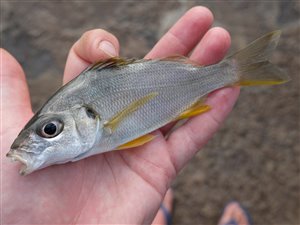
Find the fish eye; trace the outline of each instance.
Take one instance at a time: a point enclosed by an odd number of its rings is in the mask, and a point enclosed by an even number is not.
[[[44,124],[38,133],[41,136],[45,138],[52,138],[56,136],[60,133],[62,132],[63,126],[62,122],[53,120],[55,121],[49,121]]]

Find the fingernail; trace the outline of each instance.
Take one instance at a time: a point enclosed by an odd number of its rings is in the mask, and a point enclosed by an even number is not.
[[[111,43],[107,41],[101,41],[99,45],[99,48],[108,55],[112,57],[117,56],[117,53],[115,48],[112,43]]]

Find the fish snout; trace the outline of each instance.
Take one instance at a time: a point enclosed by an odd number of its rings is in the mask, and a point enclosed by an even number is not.
[[[12,148],[6,155],[6,157],[10,158],[13,162],[18,161],[22,163],[23,164],[19,172],[21,175],[25,175],[29,174],[32,170],[32,166],[30,162],[32,161],[32,160],[29,154],[25,151],[20,150]]]
[[[12,144],[11,146],[11,150],[18,149],[21,147],[23,141],[21,141],[21,138],[16,138]]]

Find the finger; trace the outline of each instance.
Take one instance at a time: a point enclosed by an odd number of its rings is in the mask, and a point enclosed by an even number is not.
[[[218,62],[223,59],[229,48],[231,42],[229,33],[224,29],[223,28],[215,27],[216,28],[211,28],[203,37],[199,43],[198,43],[190,57],[191,60],[196,62],[200,64],[201,65],[207,65],[214,64]],[[173,128],[176,123],[170,123],[160,129],[163,134],[165,135]]]
[[[4,49],[0,49],[1,60],[0,71],[1,83],[0,81],[1,97],[1,131],[2,135],[10,134],[6,136],[12,136],[10,132],[14,132],[13,136],[16,136],[15,132],[18,132],[21,127],[27,122],[32,115],[32,111],[31,106],[29,93],[24,72],[22,68],[15,58],[11,55]]]
[[[76,76],[92,63],[98,61],[106,59],[112,57],[119,55],[119,43],[116,37],[110,33],[104,30],[100,29],[94,29],[96,30],[91,30],[84,33],[80,39],[73,45],[69,53],[66,64],[63,80],[65,84],[67,82]]]
[[[185,13],[176,23],[160,40],[153,48],[144,58],[160,58],[168,56],[177,54],[182,55],[186,55],[196,46],[207,31],[211,25],[213,21],[213,15],[210,10],[205,7],[199,6],[194,7]],[[175,123],[171,123],[159,129],[165,135],[173,127]]]
[[[199,43],[195,48],[192,54],[191,55],[190,59],[197,62],[201,65],[209,65],[214,64],[222,60],[223,58],[226,54],[230,46],[231,42],[230,36],[228,32],[224,29],[219,27],[215,27],[213,28],[212,28],[207,32]]]
[[[160,40],[153,48],[144,58],[160,58],[176,54],[185,55],[189,53],[193,49],[203,36],[212,24],[213,20],[213,16],[210,10],[205,7],[198,6],[191,9],[184,14],[178,21]]]
[[[180,170],[193,155],[202,147],[203,147],[216,131],[224,120],[231,110],[239,94],[239,88],[233,87],[226,88],[216,91],[209,95],[207,102],[212,108],[210,111],[202,115],[192,118],[185,124],[170,134],[168,141],[171,150],[170,153],[177,170]],[[225,56],[230,44],[230,36],[226,30],[219,28],[213,28],[205,35],[191,56],[192,59],[201,63],[212,64],[219,62]],[[206,53],[210,55],[209,59],[205,59],[206,55],[203,53]],[[203,52],[199,54],[200,49]],[[210,41],[215,39],[215,42]]]

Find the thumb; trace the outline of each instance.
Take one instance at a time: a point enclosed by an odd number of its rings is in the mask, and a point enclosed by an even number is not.
[[[15,137],[19,131],[32,116],[32,112],[29,93],[25,76],[23,69],[13,56],[11,55],[5,50],[1,48],[0,51],[0,57],[1,61],[0,66],[0,75],[1,83],[0,81],[1,97],[1,106],[0,110],[1,114],[1,135],[6,144],[10,144],[11,139],[15,138]]]
[[[72,47],[70,51],[68,56],[64,73],[64,84],[76,76],[92,63],[98,61],[107,59],[113,57],[117,56],[119,53],[119,43],[117,38],[112,34],[102,29],[96,29],[85,32],[82,36]]]

